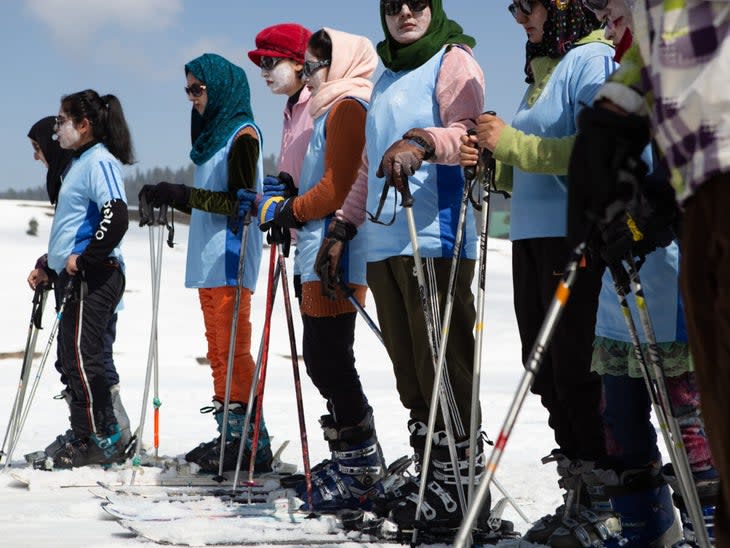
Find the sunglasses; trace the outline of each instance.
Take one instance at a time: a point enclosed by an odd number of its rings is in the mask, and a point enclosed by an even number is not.
[[[591,10],[602,10],[606,8],[609,0],[582,0],[585,7]]]
[[[328,60],[324,60],[322,61],[305,61],[303,66],[302,75],[307,78],[309,78],[317,71],[322,68],[329,66],[331,62]]]
[[[519,9],[525,16],[530,16],[532,12],[532,6],[537,0],[516,0],[507,6],[509,11],[516,20],[518,16],[517,10]]]
[[[270,71],[280,62],[285,59],[283,57],[279,57],[261,56],[259,64],[260,68],[264,70]]]
[[[186,94],[195,98],[201,97],[204,92],[207,88],[207,85],[195,83],[191,85],[184,88]]]
[[[62,116],[56,116],[54,120],[54,126],[55,128],[59,128],[71,121],[71,118],[66,117]]]
[[[429,0],[381,0],[381,6],[386,16],[394,16],[399,14],[402,10],[402,6],[406,4],[411,12],[420,12],[429,7]]]

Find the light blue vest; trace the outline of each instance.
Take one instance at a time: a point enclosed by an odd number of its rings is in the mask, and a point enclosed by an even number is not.
[[[647,304],[658,342],[688,342],[683,308],[678,285],[679,249],[675,242],[666,248],[661,248],[648,255],[645,263],[639,272]],[[610,271],[606,269],[603,277],[595,333],[599,336],[625,342],[631,342],[623,315],[619,306]],[[646,342],[633,294],[629,298],[629,304],[642,342]]]
[[[235,235],[229,227],[229,218],[225,215],[210,213],[194,209],[191,216],[189,234],[185,286],[192,288],[207,288],[237,285],[237,272],[241,245],[242,231]],[[257,132],[261,151],[263,141],[258,127],[252,123],[246,123],[233,132],[226,145],[218,151],[205,163],[196,167],[193,187],[213,191],[228,191],[228,160],[230,149],[238,132],[245,127],[251,127]],[[254,292],[256,286],[262,250],[262,234],[258,227],[258,222],[254,214],[249,230],[244,261],[244,286]],[[263,169],[263,156],[260,152],[256,172],[256,193],[262,193]]]
[[[396,72],[385,70],[374,87],[366,127],[366,145],[369,164],[367,209],[372,213],[376,212],[385,180],[375,176],[384,152],[410,128],[443,127],[435,94],[440,68],[446,48],[444,48],[423,65],[413,70]],[[409,180],[409,186],[414,200],[413,211],[418,234],[420,252],[423,257],[452,257],[464,180],[460,167],[425,163]],[[367,222],[363,226],[368,245],[367,262],[373,262],[400,255],[413,256],[405,213],[400,206],[400,197],[398,194],[395,223],[389,227]],[[476,258],[476,233],[473,215],[467,215],[463,254],[467,258]],[[394,208],[395,197],[392,190],[384,207],[382,220],[389,220]]]
[[[64,178],[59,194],[58,203],[51,228],[48,251],[48,266],[57,273],[63,271],[68,257],[72,254],[81,254],[93,239],[101,218],[101,207],[110,200],[121,200],[126,202],[125,190],[120,162],[108,150],[105,145],[98,143],[81,154],[79,158],[74,159]],[[110,255],[123,264],[121,249],[118,245]]]
[[[297,246],[295,256],[295,272],[300,273],[302,282],[320,281],[319,277],[314,271],[315,259],[326,234],[328,226],[332,218],[331,214],[326,218],[307,221],[297,234]],[[326,123],[331,109],[325,115],[321,116],[314,121],[313,131],[302,168],[299,188],[301,195],[317,185],[324,174],[324,165],[326,146]],[[357,235],[347,244],[341,263],[346,283],[366,285],[366,270],[365,255],[367,244],[360,230]],[[368,106],[366,102],[356,99],[366,110]]]

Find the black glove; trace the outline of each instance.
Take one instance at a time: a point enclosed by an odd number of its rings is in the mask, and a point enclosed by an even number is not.
[[[337,300],[337,288],[340,282],[340,266],[346,243],[354,238],[357,233],[356,227],[348,222],[334,219],[330,224],[326,235],[316,257],[314,271],[319,275],[322,289],[322,295],[332,300]]]
[[[386,177],[386,183],[396,187],[400,193],[408,186],[408,178],[416,172],[421,166],[423,161],[427,161],[434,157],[435,146],[432,138],[428,132],[422,129],[414,128],[405,133],[402,139],[393,143],[385,152],[376,173],[376,177]]]
[[[568,174],[568,205],[567,228],[569,244],[573,246],[586,237],[587,227],[594,223],[606,224],[625,211],[626,206],[637,192],[636,185],[640,186],[647,170],[640,156],[650,140],[649,119],[634,115],[623,115],[601,107],[586,107],[580,113],[578,121],[578,132],[571,156]]]
[[[174,184],[166,182],[161,182],[155,185],[144,185],[140,191],[138,197],[141,202],[143,195],[146,199],[147,203],[153,207],[159,207],[163,205],[168,205],[178,209],[187,209],[192,189],[186,185],[180,184]]]
[[[293,212],[293,206],[294,198],[285,199],[280,196],[272,196],[267,199],[266,196],[259,205],[259,209],[258,213],[259,219],[259,227],[261,231],[266,232],[274,225],[281,228],[300,228],[304,225],[296,219]]]

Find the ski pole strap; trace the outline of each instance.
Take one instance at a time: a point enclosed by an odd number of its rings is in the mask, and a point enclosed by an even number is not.
[[[392,218],[386,222],[380,220],[384,206],[391,188],[395,189],[386,182],[383,187],[377,209],[374,215],[366,210],[365,212],[371,222],[385,226],[391,226],[395,222],[396,212],[396,200],[394,200]]]
[[[139,227],[147,226],[151,226],[154,222],[154,211],[152,206],[148,201],[145,193],[143,193],[139,200],[138,210],[140,219],[139,220]]]
[[[39,284],[35,289],[32,304],[32,323],[37,330],[42,329],[42,323],[43,304],[46,292],[50,288],[45,284]]]
[[[165,217],[164,223],[168,231],[168,235],[167,242],[168,247],[173,248],[174,246],[174,236],[175,232],[174,221],[174,207],[171,211],[171,219],[169,224],[167,223],[166,216]]]

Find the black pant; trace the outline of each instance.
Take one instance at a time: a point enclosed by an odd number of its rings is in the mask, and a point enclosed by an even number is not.
[[[109,389],[110,385],[105,366],[104,337],[107,327],[124,291],[125,279],[118,265],[105,262],[87,270],[82,278],[76,279],[72,296],[67,302],[59,323],[58,344],[62,371],[71,394],[71,426],[76,436],[83,439],[97,433],[102,435],[109,432],[109,427],[116,423]],[[60,303],[69,277],[64,271],[56,282],[56,299]]]
[[[413,420],[427,422],[435,377],[432,357],[417,280],[414,272],[415,264],[412,256],[397,256],[381,261],[368,263],[368,284],[375,298],[379,323],[388,353],[393,364],[397,387],[401,401]],[[446,353],[446,364],[443,381],[452,387],[447,402],[453,421],[460,419],[463,437],[468,435],[471,411],[474,345],[473,332],[476,314],[471,286],[476,262],[470,259],[461,259],[456,281],[453,310]],[[451,266],[451,258],[424,259],[424,269],[435,286],[440,311],[444,309]],[[436,428],[441,431],[445,427],[441,413],[437,413]],[[460,434],[458,426],[455,430],[457,438]]]
[[[368,401],[363,391],[359,376],[355,366],[355,359],[353,350],[356,313],[352,312],[332,317],[314,317],[303,314],[303,355],[308,375],[321,394],[327,401],[327,407],[339,427],[354,426],[362,420],[369,409]]]
[[[531,390],[540,396],[543,406],[549,411],[549,421],[560,449],[567,457],[594,460],[604,458],[606,454],[603,425],[600,413],[601,391],[601,379],[590,368],[602,272],[581,267],[567,304],[550,342]],[[513,270],[514,304],[522,345],[522,362],[527,361],[568,260],[570,250],[565,238],[541,238],[513,241]]]
[[[114,361],[113,354],[113,347],[116,337],[116,330],[118,314],[114,313],[111,317],[103,336],[104,354],[104,364],[107,376],[110,386],[119,384],[120,380]],[[57,354],[57,358],[55,367],[61,375],[61,381],[64,385],[68,384],[63,371],[60,354]]]

